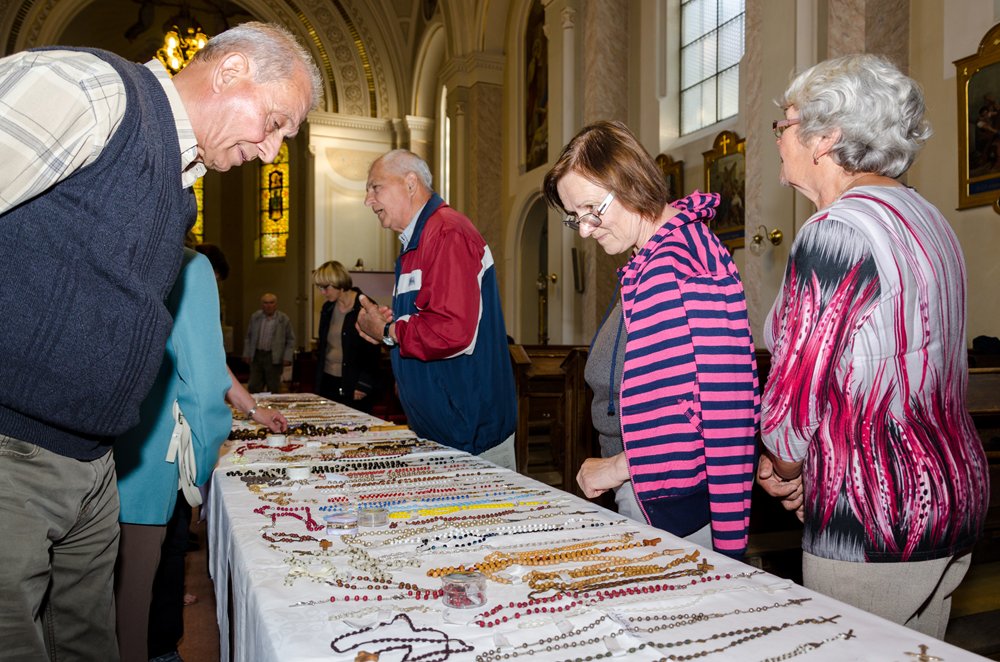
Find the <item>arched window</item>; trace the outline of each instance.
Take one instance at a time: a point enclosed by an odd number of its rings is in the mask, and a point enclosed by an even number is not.
[[[744,51],[744,30],[745,0],[681,0],[681,13],[680,66],[681,70],[680,115],[680,134],[688,134],[737,114],[739,86],[739,63]]]
[[[283,142],[277,156],[272,164],[261,164],[260,173],[260,193],[259,250],[258,254],[260,258],[282,258],[286,256],[286,247],[289,230],[289,169],[287,145]]]
[[[440,119],[438,123],[439,171],[436,178],[435,187],[437,191],[444,200],[448,200],[450,191],[450,149],[451,143],[450,120],[447,110],[448,91],[446,86],[442,86],[440,95],[438,112]]]
[[[203,200],[204,190],[204,178],[200,178],[195,181],[192,188],[196,198],[197,206],[197,211],[196,220],[191,230],[195,243],[199,244],[204,242],[204,216],[203,212],[204,206]]]

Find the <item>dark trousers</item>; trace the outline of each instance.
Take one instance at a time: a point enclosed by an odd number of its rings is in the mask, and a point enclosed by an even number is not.
[[[148,651],[151,659],[177,650],[178,644],[184,633],[183,617],[185,586],[185,561],[190,542],[191,507],[179,493],[175,510],[168,524],[160,556],[160,560],[153,586],[148,633]]]
[[[272,393],[278,393],[280,389],[280,380],[283,367],[282,363],[272,363],[273,356],[271,351],[257,349],[252,357],[250,368],[250,373],[247,390],[253,394],[265,390]]]
[[[122,523],[118,558],[115,577],[115,600],[119,648],[122,662],[145,662],[149,659],[147,634],[149,625],[151,598],[167,526]]]
[[[371,413],[374,397],[370,394],[359,400],[354,400],[353,388],[349,393],[343,387],[343,382],[342,378],[324,372],[317,390],[317,394],[328,399],[341,403],[366,413]]]

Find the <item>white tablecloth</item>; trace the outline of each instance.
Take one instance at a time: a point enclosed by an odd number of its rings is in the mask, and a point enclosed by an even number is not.
[[[462,517],[514,510],[502,524],[419,530],[443,524],[440,519],[421,526],[394,517],[396,528],[360,529],[362,536],[345,539],[307,530],[306,518],[318,522],[346,496],[356,505],[365,491],[340,482],[349,468],[365,461],[346,457],[376,439],[407,439],[405,431],[331,433],[318,446],[290,437],[291,449],[248,448],[248,442],[235,442],[216,470],[210,495],[209,533],[223,660],[229,659],[229,636],[232,631],[233,660],[259,662],[354,660],[359,651],[380,652],[379,661],[497,660],[658,659],[754,660],[807,658],[811,660],[967,660],[983,658],[871,615],[655,529],[625,519],[581,499],[456,451],[436,446],[382,461],[420,468],[438,461],[448,471],[433,482],[431,472],[412,473],[424,479],[383,487],[388,496],[389,509],[422,508],[427,516]],[[428,569],[477,564],[497,549],[518,552],[583,545],[598,539],[606,547],[629,533],[633,540],[660,541],[603,555],[635,559],[655,551],[680,550],[647,561],[661,566],[697,551],[698,559],[676,563],[675,569],[692,569],[703,559],[713,567],[704,575],[618,586],[619,593],[632,587],[634,594],[607,599],[566,595],[550,601],[529,603],[530,587],[518,580],[531,570],[548,572],[596,565],[593,559],[530,567],[513,566],[499,575],[514,580],[509,584],[486,581],[487,604],[473,609],[446,608],[440,598],[416,599],[402,589],[367,590],[366,570],[347,554],[351,546],[395,568],[391,578],[428,590],[441,588],[441,580],[427,575]],[[348,409],[296,396],[277,402],[293,422],[325,416],[345,428],[382,423]],[[491,485],[464,510],[445,514],[447,491],[435,501],[412,503],[421,485],[448,485],[467,492],[474,485]],[[314,466],[308,481],[274,480],[252,492],[241,473],[266,471],[279,475],[290,464]],[[667,583],[675,588],[643,595],[635,587]],[[296,541],[268,542],[283,532]],[[337,578],[359,590],[336,586]],[[475,621],[500,622],[483,628]]]

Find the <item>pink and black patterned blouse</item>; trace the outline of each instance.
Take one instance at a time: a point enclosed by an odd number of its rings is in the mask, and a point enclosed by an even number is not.
[[[781,459],[804,462],[805,502],[804,551],[823,558],[859,562],[905,562],[947,557],[971,545],[982,530],[989,494],[987,466],[983,448],[967,411],[966,274],[962,252],[952,229],[939,211],[910,188],[869,186],[856,188],[806,222],[794,243],[782,288],[766,323],[765,339],[772,354],[772,368],[764,393],[761,431],[764,444]]]

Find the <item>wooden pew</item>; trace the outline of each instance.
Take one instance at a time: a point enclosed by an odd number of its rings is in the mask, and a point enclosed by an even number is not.
[[[567,439],[565,431],[566,376],[562,366],[571,352],[580,348],[570,345],[512,345],[510,349],[518,398],[518,421],[515,439],[515,449],[518,472],[527,475],[530,450],[529,437],[545,437],[548,441],[544,448],[535,448],[551,456],[552,469],[558,473],[558,479],[548,481],[555,486],[569,491],[574,482],[575,470],[567,476]],[[574,423],[579,418],[574,413]],[[589,421],[589,408],[586,414]]]
[[[979,434],[987,456],[991,493],[984,534],[973,550],[973,559],[975,563],[1000,561],[1000,367],[970,368],[967,398],[967,407]]]
[[[589,349],[583,347],[574,347],[562,362],[561,367],[565,376],[564,381],[563,426],[564,436],[563,467],[564,485],[563,489],[585,498],[575,479],[581,463],[589,457],[600,457],[600,448],[591,417],[591,405],[593,398],[593,393],[583,377]],[[614,510],[614,502],[612,498],[598,501],[604,506]]]

